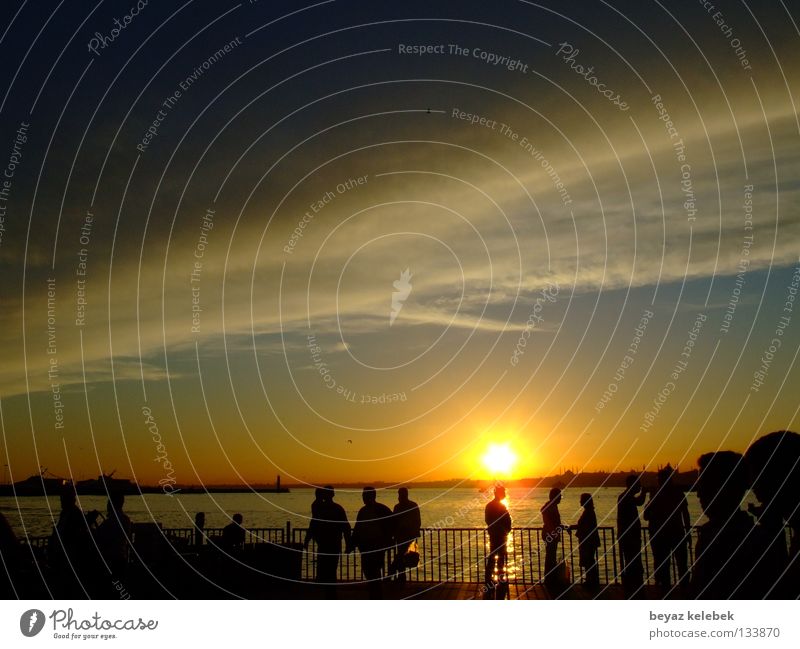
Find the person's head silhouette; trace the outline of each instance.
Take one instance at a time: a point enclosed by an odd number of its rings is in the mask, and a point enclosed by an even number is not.
[[[398,501],[401,503],[405,503],[409,501],[409,495],[407,487],[402,487],[398,489]]]
[[[330,485],[326,485],[323,489],[322,499],[327,502],[333,501],[335,494],[334,487]]]
[[[550,488],[549,497],[549,502],[556,505],[560,503],[561,499],[561,489],[557,487]]]
[[[800,523],[800,468],[800,435],[791,431],[781,430],[763,436],[753,443],[747,450],[744,457],[752,480],[752,489],[759,501],[766,507],[772,509],[788,522]]]
[[[658,471],[657,476],[659,486],[663,486],[668,484],[671,480],[675,471],[671,467],[668,463],[666,466]]]
[[[627,476],[625,482],[627,490],[632,491],[638,491],[639,482],[639,478],[637,474],[632,474]]]
[[[700,469],[696,486],[696,492],[702,508],[707,517],[711,520],[726,521],[739,509],[743,498],[748,488],[748,478],[742,454],[731,451],[719,451],[705,454],[699,458],[698,463]]]
[[[504,486],[500,485],[496,485],[494,489],[494,496],[495,500],[499,501],[503,500],[506,496],[506,491]]]
[[[77,494],[73,486],[68,484],[61,489],[60,496],[61,509],[69,509],[77,506]]]
[[[240,513],[235,513],[232,518],[233,522],[237,524],[237,525],[241,525],[243,521],[243,515]]]
[[[362,491],[362,499],[365,505],[375,503],[377,497],[375,488],[371,486],[365,486]]]
[[[199,528],[203,528],[205,523],[205,514],[202,512],[198,512],[195,517],[195,525]]]
[[[107,507],[108,512],[116,511],[117,512],[121,512],[123,508],[125,499],[124,494],[120,492],[112,492],[109,496]]]
[[[592,496],[590,493],[582,493],[580,496],[580,505],[587,509],[592,509],[594,508]]]

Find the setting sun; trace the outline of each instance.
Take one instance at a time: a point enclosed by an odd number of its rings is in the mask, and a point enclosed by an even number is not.
[[[488,448],[482,459],[484,466],[494,475],[510,475],[513,468],[517,461],[517,455],[508,444],[491,444]]]

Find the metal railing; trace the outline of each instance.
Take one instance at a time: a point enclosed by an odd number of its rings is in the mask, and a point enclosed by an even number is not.
[[[408,580],[426,582],[461,582],[480,583],[484,582],[485,560],[489,550],[486,528],[444,528],[423,528],[417,541],[420,559],[416,567],[405,571]],[[544,582],[545,545],[541,527],[512,528],[507,543],[507,574],[509,581],[525,584],[535,584]],[[246,544],[271,543],[290,546],[298,552],[302,552],[301,577],[306,580],[313,580],[316,573],[316,547],[312,540],[308,549],[302,548],[308,528],[292,528],[289,523],[284,527],[246,529]],[[622,567],[619,554],[615,527],[599,527],[600,546],[598,552],[598,565],[601,584],[619,583]],[[571,581],[581,581],[577,539],[572,533],[562,532],[558,549],[558,559],[566,565]],[[338,577],[340,581],[357,581],[362,579],[360,552],[342,553],[338,565]],[[165,539],[178,551],[195,549],[195,528],[169,528],[161,530]],[[642,527],[641,554],[646,584],[654,584],[654,565],[648,527]],[[218,545],[222,535],[222,528],[208,528],[203,531],[205,544]],[[49,537],[28,537],[28,544],[40,552],[46,552]],[[688,550],[688,567],[693,564],[696,531],[694,527]],[[394,547],[386,551],[385,564],[388,568],[395,555]],[[677,583],[677,572],[674,563],[671,570],[673,583]]]
[[[420,559],[418,566],[405,572],[408,580],[428,582],[462,582],[483,583],[485,576],[485,562],[489,549],[489,537],[484,528],[424,528],[417,540]],[[544,579],[544,540],[541,528],[513,528],[508,538],[506,570],[509,581],[526,584],[542,583]],[[598,528],[601,544],[598,554],[598,565],[602,583],[616,583],[619,579],[619,563],[616,552],[615,530],[610,527]],[[559,545],[559,557],[568,567],[573,578],[580,580],[577,539],[571,534],[564,532]],[[339,561],[338,576],[341,581],[361,580],[361,555],[356,551],[349,554],[342,554]],[[303,556],[302,575],[304,579],[314,579],[316,558],[313,540]],[[303,542],[306,528],[293,528],[292,539],[295,543]],[[385,563],[388,567],[395,558],[394,548],[389,548]]]
[[[38,536],[34,537],[28,537],[28,546],[39,549],[46,549],[49,543],[50,536]]]
[[[275,527],[265,528],[245,528],[245,543],[262,543],[267,542],[279,544],[286,543],[288,536],[286,531],[290,529],[287,524],[286,528]],[[195,541],[196,528],[165,528],[163,532],[165,537],[175,545],[193,545]],[[216,542],[222,538],[223,528],[206,528],[201,532],[207,541]]]

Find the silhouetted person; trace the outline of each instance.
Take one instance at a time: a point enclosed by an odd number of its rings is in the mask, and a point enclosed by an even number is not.
[[[319,508],[323,502],[325,490],[321,487],[317,487],[315,490],[315,498],[311,505],[311,517],[304,541],[304,545],[307,549],[311,541],[314,537],[315,529],[318,524],[319,518]]]
[[[105,520],[98,528],[96,534],[97,545],[105,562],[113,577],[121,580],[125,578],[128,563],[132,529],[132,525],[128,516],[123,512],[124,500],[124,493],[111,493],[107,503],[107,515]]]
[[[702,599],[757,599],[765,596],[761,572],[757,566],[765,548],[761,540],[761,535],[750,516],[739,507],[748,488],[749,480],[742,455],[731,451],[720,451],[703,455],[698,459],[699,471],[696,487],[697,495],[708,522],[699,527],[691,583],[693,596]]]
[[[337,573],[343,539],[348,552],[351,544],[351,528],[344,509],[334,501],[335,492],[333,486],[326,486],[318,495],[314,505],[312,505],[312,518],[305,544],[306,549],[312,540],[316,543],[317,551],[317,566],[316,581],[333,587],[337,580]],[[326,596],[332,596],[335,592],[330,588],[326,588]]]
[[[401,487],[398,491],[398,502],[394,507],[395,558],[392,564],[392,574],[398,573],[398,580],[405,581],[406,575],[406,567],[404,563],[404,557],[410,546],[420,535],[421,523],[420,511],[417,503],[410,500],[407,487]]]
[[[691,524],[687,501],[682,489],[673,483],[674,470],[669,465],[658,472],[658,488],[653,492],[643,511],[643,518],[649,522],[650,543],[653,554],[655,584],[667,592],[671,587],[671,562],[675,563],[679,585],[683,586],[688,569],[688,544],[690,540]]]
[[[557,487],[552,487],[549,493],[549,500],[541,507],[541,512],[543,524],[542,533],[545,546],[545,585],[551,590],[556,591],[562,589],[565,585],[565,575],[560,573],[558,558],[558,546],[560,542],[562,533],[566,528],[562,523],[558,506],[561,501],[561,489]]]
[[[92,537],[90,525],[97,518],[98,512],[92,511],[85,515],[77,504],[77,495],[72,485],[66,485],[60,493],[61,511],[48,545],[48,559],[53,572],[55,592],[58,598],[72,599],[85,597],[92,594],[93,572],[98,568],[94,541]]]
[[[13,530],[4,515],[0,512],[0,599],[13,599],[25,597],[25,593],[15,592],[15,588],[19,588],[22,584],[17,584],[15,578],[19,571],[21,557],[20,544]]]
[[[597,559],[597,553],[600,546],[600,538],[598,530],[596,514],[592,497],[590,493],[582,493],[580,497],[580,504],[584,509],[575,527],[576,533],[579,543],[579,563],[585,572],[584,586],[591,590],[599,589],[599,569]]]
[[[362,569],[365,578],[369,583],[371,597],[379,599],[382,595],[382,580],[385,567],[385,559],[386,551],[391,547],[393,538],[393,528],[392,511],[386,506],[376,501],[376,490],[372,487],[364,487],[362,493],[363,506],[358,513],[352,536],[352,545],[360,550]]]
[[[758,525],[767,548],[765,554],[764,576],[767,598],[800,599],[800,435],[790,431],[781,430],[765,435],[753,443],[744,454],[752,482],[752,489],[761,504],[757,511]],[[784,525],[791,527],[791,542],[787,553]]]
[[[199,547],[203,545],[204,541],[205,533],[205,514],[202,512],[198,512],[195,516],[194,541],[194,545]]]
[[[642,597],[644,573],[641,557],[641,525],[638,508],[644,503],[645,495],[641,488],[639,477],[635,475],[628,475],[626,479],[626,489],[618,496],[617,515],[617,529],[622,569],[622,584],[626,597]]]
[[[222,546],[227,551],[235,551],[243,549],[246,537],[246,532],[242,525],[243,521],[243,517],[241,513],[235,513],[232,518],[232,522],[224,527],[222,533]]]
[[[506,560],[506,547],[507,539],[512,527],[512,520],[504,501],[507,492],[503,486],[497,485],[494,489],[494,498],[485,506],[485,519],[490,545],[485,564],[485,585],[487,598],[491,598],[495,594],[494,585],[494,574],[496,566],[499,580],[503,583]]]

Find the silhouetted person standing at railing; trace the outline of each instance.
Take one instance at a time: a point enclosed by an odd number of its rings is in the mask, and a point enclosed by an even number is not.
[[[552,593],[560,593],[566,585],[565,565],[558,562],[558,547],[561,540],[562,532],[568,528],[563,525],[558,507],[561,501],[561,489],[557,487],[552,487],[549,493],[549,500],[541,507],[541,512],[543,524],[542,533],[545,546],[545,562],[544,566],[545,574],[544,580],[547,587]]]
[[[512,527],[512,521],[505,502],[506,492],[504,486],[498,485],[494,487],[494,498],[485,506],[485,521],[487,525],[490,546],[485,565],[485,577],[486,597],[491,598],[494,592],[494,574],[496,565],[499,580],[501,584],[504,579],[506,560],[506,549],[507,539]]]
[[[703,455],[698,459],[699,471],[696,487],[697,495],[708,522],[699,527],[691,583],[693,596],[702,599],[758,599],[764,596],[762,575],[758,565],[765,549],[760,532],[749,515],[739,507],[748,488],[748,476],[742,455],[731,451],[720,451]]]
[[[193,541],[195,546],[200,547],[203,545],[205,536],[205,514],[202,512],[198,512],[195,516],[194,541]]]
[[[765,435],[753,443],[744,454],[752,482],[752,489],[762,506],[757,509],[758,527],[762,532],[767,549],[765,553],[766,566],[764,578],[767,598],[800,599],[800,435],[790,431],[781,430]],[[785,525],[791,527],[791,543],[787,554],[785,534]]]
[[[235,513],[232,518],[232,522],[223,528],[221,541],[223,549],[228,552],[242,550],[244,546],[246,538],[246,532],[243,526],[243,517],[241,513]]]
[[[617,524],[618,542],[622,567],[622,583],[626,598],[643,597],[643,586],[644,572],[641,557],[641,525],[638,508],[644,503],[645,495],[641,488],[639,477],[635,475],[629,475],[626,479],[626,488],[618,498],[617,515]]]
[[[319,523],[319,509],[323,502],[325,490],[321,487],[317,487],[315,490],[315,498],[311,505],[311,517],[304,541],[306,549],[314,538],[316,528]]]
[[[392,511],[386,506],[376,501],[376,490],[372,487],[364,487],[362,493],[363,507],[359,510],[352,537],[352,545],[360,550],[362,569],[365,579],[369,581],[370,594],[372,598],[382,598],[382,580],[384,572],[386,551],[392,546],[393,536],[393,528]]]
[[[580,504],[584,509],[575,527],[576,533],[579,543],[579,562],[585,573],[584,586],[590,590],[597,590],[599,586],[599,570],[597,556],[600,543],[596,514],[592,497],[590,493],[582,493],[580,497]]]
[[[77,495],[72,485],[65,485],[60,495],[61,511],[48,545],[48,558],[55,582],[55,593],[58,598],[71,599],[82,598],[92,594],[94,573],[97,568],[97,557],[90,527],[99,514],[94,511],[84,514],[77,504]]]
[[[675,563],[679,585],[685,586],[685,579],[688,569],[688,548],[691,526],[687,501],[682,489],[673,483],[674,470],[668,465],[658,472],[658,488],[653,492],[643,511],[643,518],[649,522],[649,536],[653,557],[655,583],[666,593],[671,588],[671,562]]]
[[[105,520],[98,528],[96,534],[97,543],[104,560],[113,577],[119,580],[124,580],[127,570],[132,529],[132,525],[128,516],[123,512],[124,500],[124,493],[114,493],[109,496],[107,504],[107,515]]]
[[[343,507],[334,501],[335,492],[333,486],[326,486],[319,495],[316,510],[312,504],[312,521],[304,544],[307,549],[312,539],[317,545],[317,564],[316,581],[327,585],[331,587],[326,589],[326,595],[331,597],[334,593],[333,587],[337,580],[337,573],[343,538],[348,552],[351,544],[351,528]]]
[[[419,508],[416,502],[410,500],[407,487],[401,487],[398,491],[398,503],[393,507],[394,518],[395,556],[391,568],[391,574],[398,574],[398,580],[405,581],[406,575],[405,555],[411,544],[420,536],[421,524],[421,517]]]

